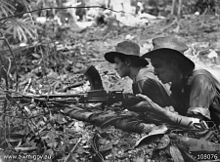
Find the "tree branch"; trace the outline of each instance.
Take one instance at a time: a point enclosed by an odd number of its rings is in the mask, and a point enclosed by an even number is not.
[[[109,10],[116,13],[126,13],[122,11],[116,11],[112,9],[100,6],[70,6],[68,7],[52,7],[42,8],[34,10],[28,11],[21,13],[5,17],[1,18],[0,21],[2,21],[6,19],[9,19],[15,17],[20,16],[26,13],[31,13],[44,10],[50,10],[55,9],[59,10],[73,8],[100,8],[104,9]]]
[[[14,52],[13,51],[8,41],[5,37],[0,37],[0,40],[6,41],[5,42],[14,60],[15,65],[14,63],[15,67],[16,79],[16,91],[18,88],[18,68],[17,63]],[[7,75],[8,75],[9,71],[7,71]]]

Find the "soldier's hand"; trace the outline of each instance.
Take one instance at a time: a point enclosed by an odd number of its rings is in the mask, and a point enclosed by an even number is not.
[[[140,107],[143,107],[145,111],[157,113],[161,115],[163,115],[167,112],[166,111],[163,107],[160,106],[156,103],[151,100],[148,96],[141,94],[139,94],[135,95],[143,100],[138,104],[142,106]]]
[[[135,96],[139,97],[148,102],[152,102],[152,100],[147,96],[142,94],[138,94]]]
[[[130,103],[126,105],[128,110],[134,111],[137,112],[142,112],[151,111],[153,110],[152,106],[153,108],[154,104],[152,100],[146,96],[141,94],[139,94],[137,95],[131,99],[129,99],[127,103]]]

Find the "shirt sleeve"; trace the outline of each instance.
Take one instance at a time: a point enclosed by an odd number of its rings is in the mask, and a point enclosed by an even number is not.
[[[140,90],[141,88],[141,93],[147,96],[154,102],[163,107],[165,106],[169,106],[170,104],[170,102],[168,94],[165,89],[161,84],[161,83],[153,79],[149,78],[145,80],[142,80],[138,81],[138,85]]]
[[[213,100],[215,92],[215,90],[211,81],[207,76],[203,75],[199,75],[194,78],[193,79],[191,83],[189,101],[189,108],[187,112],[189,115],[194,116],[200,116],[210,119],[210,113],[209,108]]]

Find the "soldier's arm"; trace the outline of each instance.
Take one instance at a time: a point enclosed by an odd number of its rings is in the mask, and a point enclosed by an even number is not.
[[[212,83],[211,79],[204,75],[197,75],[192,81],[191,85],[191,89],[189,99],[189,108],[187,112],[189,116],[195,116],[201,119],[211,119],[210,114],[209,108],[215,96],[216,90]]]
[[[170,111],[162,107],[155,103],[148,97],[144,95],[140,94],[136,95],[141,98],[145,100],[143,101],[142,101],[132,106],[134,110],[136,107],[141,108],[142,108],[143,111],[152,113],[157,114],[158,114],[158,117],[162,116],[164,121],[172,124],[193,129],[202,129],[203,123],[201,120],[201,119],[194,117],[183,116]]]
[[[149,79],[139,81],[138,83],[141,89],[142,89],[141,94],[143,94],[147,96],[154,102],[163,107],[166,106],[170,105],[170,99],[168,95],[167,90],[165,90],[164,86],[157,80],[156,79],[148,78]]]

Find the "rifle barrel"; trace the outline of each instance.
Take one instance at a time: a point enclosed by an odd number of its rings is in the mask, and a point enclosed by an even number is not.
[[[44,98],[64,98],[77,97],[81,97],[84,95],[82,94],[55,94],[51,95],[28,95],[14,96],[11,98],[37,98],[35,99]]]

